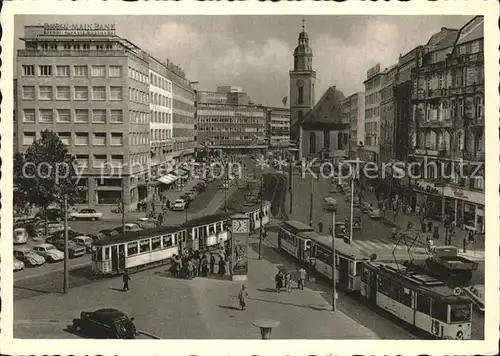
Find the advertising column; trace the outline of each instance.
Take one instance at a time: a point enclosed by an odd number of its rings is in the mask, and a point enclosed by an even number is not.
[[[231,221],[231,236],[232,256],[231,260],[232,266],[231,265],[232,279],[234,281],[244,281],[248,279],[248,238],[250,230],[249,227],[250,224],[249,217],[243,214],[236,214],[230,217]]]

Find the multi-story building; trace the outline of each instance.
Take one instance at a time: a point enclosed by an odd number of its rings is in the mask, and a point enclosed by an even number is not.
[[[245,151],[249,149],[258,148],[265,148],[266,122],[267,111],[264,107],[252,104],[247,94],[240,91],[223,92],[197,91],[197,140],[201,145],[210,149],[220,149],[229,152]],[[218,89],[226,91],[228,87],[225,86]]]
[[[394,108],[393,89],[398,68],[397,64],[385,69],[382,79],[382,82],[380,94],[380,122],[379,151],[380,162],[390,162],[393,158],[393,147],[394,143],[393,139],[394,129]]]
[[[268,144],[271,148],[284,148],[289,146],[290,140],[290,111],[288,108],[270,107],[266,107],[267,111],[267,116],[266,133]]]
[[[17,138],[18,140],[17,128],[18,130],[17,119],[17,81],[15,78],[13,81],[13,146],[14,152],[16,152],[18,145]]]
[[[74,154],[83,173],[79,183],[84,187],[80,203],[92,207],[97,205],[116,204],[122,200],[127,208],[135,206],[146,190],[142,189],[150,179],[151,150],[150,137],[150,113],[167,113],[155,103],[151,107],[150,94],[156,92],[150,88],[150,68],[151,56],[129,41],[116,35],[114,24],[101,25],[97,24],[77,25],[47,24],[43,26],[25,26],[24,49],[18,50],[16,67],[17,77],[17,151],[23,152],[35,141],[40,131],[47,129],[57,132],[60,138],[68,147],[70,153]],[[191,89],[191,108],[190,129],[185,134],[181,132],[182,142],[188,142],[194,148],[194,102]],[[174,144],[173,151],[182,151],[185,147]],[[183,83],[184,90],[189,90],[189,83]],[[172,136],[176,139],[174,124]],[[175,101],[173,117],[175,123]]]
[[[343,122],[349,123],[349,159],[354,159],[359,156],[358,148],[361,148],[360,143],[363,144],[365,135],[364,129],[365,129],[364,123],[365,107],[365,93],[361,92],[357,92],[344,99],[343,105],[344,111],[344,115]]]
[[[435,34],[417,55],[418,66],[413,71],[414,86],[412,99],[413,109],[412,135],[413,155],[417,161],[435,162],[444,169],[435,171],[429,168],[422,172],[423,177],[416,182],[417,200],[420,204],[431,203],[437,216],[448,214],[454,217],[459,226],[479,232],[484,232],[484,164],[485,160],[484,109],[484,55],[483,16],[477,16],[459,30],[455,30],[443,28],[439,33]]]
[[[380,64],[378,64],[367,71],[367,78],[364,82],[365,88],[365,129],[364,148],[361,153],[361,158],[368,161],[378,164],[379,162],[379,148],[380,126],[380,111],[381,91],[384,74],[385,73],[380,71]]]

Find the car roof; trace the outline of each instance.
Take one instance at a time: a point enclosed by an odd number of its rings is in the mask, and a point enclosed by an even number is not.
[[[32,249],[27,247],[18,247],[13,249],[15,250],[13,251],[24,251],[24,252],[28,251],[32,251]]]
[[[38,244],[33,247],[55,247],[51,244],[45,243],[41,243],[43,244]]]

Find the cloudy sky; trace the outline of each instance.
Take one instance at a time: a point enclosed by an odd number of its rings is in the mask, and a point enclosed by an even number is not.
[[[281,105],[281,99],[288,95],[289,87],[288,72],[293,66],[293,53],[302,24],[302,16],[87,16],[25,16],[17,15],[15,19],[15,38],[23,37],[23,25],[50,23],[115,23],[118,35],[131,41],[159,59],[169,59],[183,68],[190,80],[200,82],[199,90],[213,90],[217,85],[226,84],[241,86],[255,102],[267,105]],[[316,98],[320,97],[329,86],[334,85],[346,95],[364,90],[363,82],[367,69],[379,62],[383,69],[397,62],[399,54],[404,54],[419,44],[425,44],[431,35],[445,27],[458,29],[472,18],[468,16],[345,16],[306,16],[306,29],[314,55],[313,68],[317,73]],[[16,48],[22,48],[22,41],[16,41]]]

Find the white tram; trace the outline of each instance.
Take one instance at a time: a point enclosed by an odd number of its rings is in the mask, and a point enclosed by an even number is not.
[[[387,263],[366,261],[361,264],[361,294],[365,300],[387,311],[403,321],[440,339],[451,339],[466,340],[471,338],[472,308],[472,303],[462,292],[460,288],[451,289],[442,281],[425,273],[421,270],[411,269],[392,263]]]
[[[94,242],[92,245],[92,266],[93,274],[98,276],[118,274],[126,270],[133,272],[141,268],[164,264],[168,262],[174,255],[178,255],[186,238],[186,231],[184,227],[176,226],[168,226],[130,232]]]
[[[214,214],[216,215],[205,216],[191,220],[182,225],[186,230],[187,233],[186,248],[190,248],[194,250],[205,250],[215,246],[223,244],[228,241],[228,233],[227,228],[228,220],[228,216],[223,214]]]
[[[243,210],[243,214],[248,216],[250,220],[250,231],[256,230],[260,228],[260,214],[261,208],[260,204],[252,204],[252,209],[248,211],[245,206],[246,205],[242,206]],[[263,226],[267,225],[270,221],[271,207],[271,203],[268,201],[263,201],[262,206],[262,224]]]

